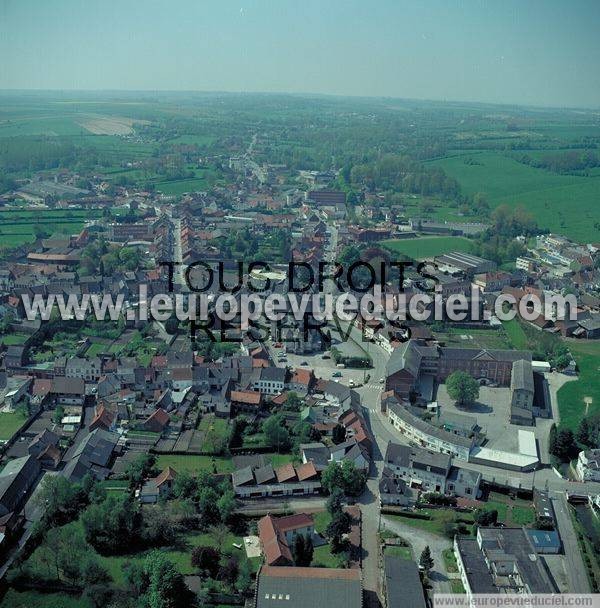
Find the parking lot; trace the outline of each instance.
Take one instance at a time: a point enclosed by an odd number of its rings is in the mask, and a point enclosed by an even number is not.
[[[510,389],[506,387],[493,388],[485,386],[480,386],[480,395],[477,403],[470,407],[457,407],[448,394],[445,385],[438,386],[437,395],[437,401],[443,412],[452,412],[476,417],[479,425],[483,430],[488,440],[486,447],[509,452],[518,452],[518,429],[530,430],[534,432],[540,448],[546,444],[546,439],[552,420],[544,419],[536,419],[536,426],[517,426],[509,423],[511,394]]]

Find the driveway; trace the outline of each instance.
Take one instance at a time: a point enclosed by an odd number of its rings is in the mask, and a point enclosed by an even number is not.
[[[430,547],[431,552],[434,562],[434,566],[429,575],[429,578],[432,584],[434,593],[452,593],[448,576],[445,569],[442,552],[452,546],[450,540],[398,522],[390,520],[384,514],[381,519],[381,527],[397,534],[410,543],[413,550],[414,559],[418,562],[421,553],[426,546]]]

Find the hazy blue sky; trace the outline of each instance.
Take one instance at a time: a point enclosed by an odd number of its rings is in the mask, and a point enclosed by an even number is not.
[[[0,88],[73,89],[142,89],[303,92],[553,105],[600,106],[600,0],[359,0],[217,0],[0,0]]]

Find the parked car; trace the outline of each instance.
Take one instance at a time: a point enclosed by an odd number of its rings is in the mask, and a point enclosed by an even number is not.
[[[342,373],[338,371],[337,371],[331,375],[333,376],[331,377],[337,377],[335,378],[342,377]]]

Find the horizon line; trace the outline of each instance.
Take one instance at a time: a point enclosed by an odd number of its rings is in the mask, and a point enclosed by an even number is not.
[[[573,110],[600,111],[600,103],[596,106],[550,105],[515,102],[496,102],[467,99],[400,97],[388,95],[367,95],[332,93],[314,92],[270,91],[248,91],[193,89],[134,89],[112,88],[84,89],[70,88],[8,88],[0,87],[0,94],[7,93],[88,93],[95,94],[106,93],[175,94],[247,95],[263,95],[305,97],[325,97],[362,100],[384,100],[410,102],[456,104],[489,105],[487,106],[567,111]]]

